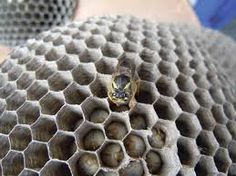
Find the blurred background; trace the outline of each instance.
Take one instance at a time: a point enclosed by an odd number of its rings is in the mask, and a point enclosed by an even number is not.
[[[2,60],[12,48],[25,42],[28,38],[32,38],[41,32],[49,29],[55,26],[61,26],[71,21],[84,19],[90,16],[99,15],[112,15],[120,14],[133,15],[144,18],[148,18],[155,21],[177,23],[186,23],[196,27],[203,26],[214,30],[218,30],[235,39],[236,39],[236,0],[127,0],[49,0],[0,0],[0,60]]]

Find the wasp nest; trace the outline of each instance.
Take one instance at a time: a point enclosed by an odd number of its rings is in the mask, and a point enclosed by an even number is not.
[[[167,176],[184,175],[188,176],[195,175],[199,176],[208,175],[236,175],[236,124],[235,119],[236,95],[231,86],[231,81],[212,60],[210,55],[203,47],[199,48],[193,39],[182,34],[181,28],[173,25],[159,24],[130,17],[116,17],[95,17],[83,22],[75,22],[64,27],[57,27],[49,31],[41,33],[36,39],[29,40],[25,45],[15,49],[1,65],[0,73],[0,175],[7,176],[12,175],[73,176],[113,176],[117,175],[130,176],[162,175]],[[119,59],[123,59],[128,63],[136,65],[136,70],[140,80],[140,86],[135,97],[137,102],[133,109],[119,112],[112,108],[107,96],[107,87]]]
[[[77,5],[77,0],[1,0],[0,3],[0,43],[6,45],[10,46],[14,46],[22,43],[26,41],[26,39],[31,38],[43,31],[47,30],[53,26],[63,25],[74,17]]]

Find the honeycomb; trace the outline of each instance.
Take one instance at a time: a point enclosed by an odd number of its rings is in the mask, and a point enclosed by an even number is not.
[[[13,175],[72,176],[146,176],[150,175],[179,176],[236,175],[236,94],[232,86],[232,81],[220,67],[204,47],[199,48],[194,39],[185,35],[179,26],[168,24],[154,23],[144,19],[138,19],[134,17],[116,16],[106,17],[93,17],[84,21],[74,22],[63,27],[56,27],[51,30],[42,33],[34,39],[28,40],[26,44],[14,49],[0,66],[0,175],[8,176]],[[119,106],[115,108],[107,98],[107,86],[119,60],[123,60],[128,64],[135,64],[140,83],[139,91],[135,94],[136,104],[132,109],[121,110]]]
[[[0,3],[0,43],[9,46],[15,46],[23,43],[29,38],[34,38],[38,34],[43,31],[47,30],[54,26],[63,25],[69,21],[73,18],[77,7],[77,0],[1,0]]]

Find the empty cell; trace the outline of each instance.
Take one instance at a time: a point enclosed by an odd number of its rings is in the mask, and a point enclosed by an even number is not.
[[[42,98],[40,101],[41,109],[42,113],[49,114],[49,115],[53,115],[57,113],[63,105],[64,103],[63,95],[61,93],[55,92],[50,92],[48,93],[43,97]]]
[[[228,118],[228,119],[233,120],[235,119],[236,114],[233,104],[232,104],[228,102],[227,102],[223,105],[224,111],[224,112]]]
[[[91,176],[95,175],[95,174],[99,168],[99,163],[96,155],[91,153],[82,153],[82,154],[74,159],[73,162],[72,166],[71,166],[75,176]]]
[[[85,40],[86,43],[89,48],[98,48],[102,46],[106,43],[106,40],[104,36],[102,35],[96,34],[91,36]]]
[[[151,133],[152,132],[150,136],[148,136],[148,140],[150,145],[155,148],[163,148],[165,146],[167,138],[166,130],[161,124],[157,124],[151,129]]]
[[[208,156],[202,155],[200,159],[194,169],[195,169],[195,172],[197,176],[207,175],[211,175],[214,174],[212,175],[218,174],[218,171],[214,163],[214,162],[213,158],[212,158]]]
[[[207,108],[203,108],[201,107],[197,112],[196,114],[201,125],[203,129],[205,129],[211,131],[213,130],[216,124],[216,122],[211,112],[211,110],[210,112]]]
[[[216,153],[214,157],[215,164],[219,172],[227,173],[230,165],[231,164],[231,160],[228,154],[228,151],[227,150],[223,148],[219,148],[216,152]]]
[[[142,156],[144,153],[146,149],[146,145],[142,137],[138,135],[134,134],[129,134],[124,140],[123,142],[127,152],[130,157],[137,158],[142,157]]]
[[[73,83],[68,86],[64,91],[65,101],[69,104],[81,104],[86,98],[90,96],[90,90],[86,87],[84,87],[80,85],[73,82]]]
[[[195,90],[194,95],[199,104],[200,105],[206,108],[210,108],[214,103],[212,99],[211,98],[211,97],[208,92],[208,91],[204,89],[199,89],[199,88]]]
[[[111,25],[110,27],[111,31],[120,32],[120,33],[124,33],[128,31],[128,29],[125,23],[123,22],[118,22],[117,20],[117,22]]]
[[[34,81],[34,83],[30,85],[30,86],[27,90],[27,99],[30,100],[38,100],[44,96],[48,91],[49,87],[48,89],[48,85],[47,81],[43,80],[36,80],[38,81]]]
[[[11,149],[17,150],[21,151],[25,149],[31,141],[32,140],[31,133],[30,129],[27,127],[20,126],[16,126],[11,132],[9,135],[9,137],[11,145]]]
[[[7,102],[1,99],[0,100],[0,116],[3,112],[4,113],[5,110],[7,105],[6,103]]]
[[[8,79],[9,81],[13,81],[17,80],[20,76],[22,74],[23,70],[20,66],[15,66],[11,68],[8,72]]]
[[[106,58],[103,58],[96,62],[95,65],[98,72],[102,74],[112,74],[114,72],[118,62],[116,59],[111,59],[104,57]]]
[[[35,54],[38,55],[44,55],[52,48],[47,46],[49,45],[41,44],[38,46],[37,47],[35,50]]]
[[[190,68],[188,64],[187,65],[186,61],[182,60],[178,60],[176,63],[177,68],[178,67],[180,74],[179,76],[183,74],[184,75],[190,77],[194,74],[194,69]],[[182,59],[186,59],[182,57],[186,57],[181,55],[179,57]],[[187,60],[189,60],[188,58]],[[180,79],[179,81],[181,81]]]
[[[124,158],[124,155],[122,147],[121,148],[120,144],[112,142],[108,142],[102,147],[100,155],[100,158],[104,167],[112,168],[116,168],[120,165]]]
[[[35,122],[38,118],[40,115],[40,110],[38,104],[32,101],[26,101],[17,111],[18,118],[18,122],[22,124],[31,124]]]
[[[46,64],[43,64],[37,71],[36,69],[35,76],[36,74],[36,79],[40,80],[44,80],[49,79],[47,78],[54,74],[55,73],[57,69],[57,67],[55,63],[50,63]]]
[[[175,98],[179,105],[182,109],[184,111],[191,113],[196,113],[197,111],[200,107],[196,100],[192,94],[193,93],[181,92],[175,97]]]
[[[36,170],[40,170],[46,163],[49,159],[47,148],[46,144],[34,142],[33,142],[31,143],[30,143],[26,150],[24,152],[25,159],[25,163],[26,167],[32,169]]]
[[[9,134],[11,130],[12,130],[17,123],[17,116],[15,112],[9,111],[4,111],[2,115],[0,117],[0,133],[7,134]]]
[[[5,59],[3,63],[1,63],[1,69],[2,73],[6,73],[7,72],[11,69],[12,69],[15,64],[15,62],[9,59],[6,59],[6,61]]]
[[[62,132],[58,132],[50,141],[49,144],[50,156],[53,158],[61,160],[68,160],[75,152],[77,148],[75,142],[74,136],[67,134],[66,134]]]
[[[103,45],[101,49],[104,56],[113,58],[117,58],[123,53],[123,49],[121,45],[117,43],[107,42],[107,43]]]
[[[130,161],[125,167],[120,169],[119,172],[120,175],[129,176],[127,175],[143,176],[145,174],[144,169],[144,167],[141,161]]]
[[[160,73],[164,74],[166,76],[170,77],[174,79],[178,77],[179,73],[178,69],[174,63],[169,62],[165,61],[161,61],[158,66]]]
[[[20,174],[19,176],[27,176],[25,175],[30,176],[38,176],[40,175],[36,172],[31,170],[24,169]]]
[[[142,62],[142,60],[138,54],[136,53],[125,52],[118,58],[120,59],[118,59],[121,64],[122,62],[122,65],[130,67],[131,69],[135,68],[133,69],[137,69]],[[136,74],[135,76],[137,76]]]
[[[83,117],[83,115],[80,109],[77,108],[79,107],[68,105],[66,105],[59,111],[56,118],[58,126],[58,127],[60,130],[71,131],[75,131],[84,120]]]
[[[214,132],[213,130],[214,135],[218,142],[221,147],[223,147],[227,148],[227,147],[229,143],[232,139],[232,137],[228,130],[227,130],[226,126],[219,124],[218,123],[215,127]]]
[[[140,54],[140,58],[144,61],[149,63],[158,64],[161,60],[161,59],[158,53],[147,48],[144,48]]]
[[[95,175],[98,176],[117,176],[117,173],[115,172],[103,170],[101,170]]]
[[[219,145],[212,132],[204,130],[202,130],[196,140],[196,142],[198,146],[198,148],[201,154],[212,156],[214,155],[219,146]]]
[[[99,99],[95,97],[91,97],[87,99],[86,99],[84,103],[82,105],[82,109],[84,113],[85,118],[90,121],[94,123],[102,123],[108,118],[109,114],[108,106],[107,101]]]
[[[100,98],[105,98],[107,97],[108,87],[109,82],[111,79],[111,77],[110,76],[106,76],[101,74],[97,74],[96,78],[95,79],[90,85],[89,87],[93,95]]]
[[[129,52],[138,53],[142,51],[142,47],[138,44],[134,42],[127,40],[129,41],[125,41],[122,45],[123,49],[125,52]]]
[[[154,107],[155,111],[159,118],[167,120],[174,120],[180,115],[181,111],[181,110],[177,103],[173,98],[165,97],[161,97],[155,102]]]
[[[127,133],[128,135],[128,130],[126,125],[123,121],[116,119],[118,117],[113,117],[113,120],[109,121],[111,122],[106,123],[105,127],[106,135],[108,138],[116,140],[122,140],[126,135]]]
[[[153,104],[155,100],[156,100],[158,96],[158,91],[157,93],[155,85],[149,82],[143,81],[141,81],[137,83],[138,89],[135,95],[136,100],[141,103],[152,104]]]
[[[209,94],[210,93],[212,98],[215,102],[219,104],[223,104],[225,100],[225,99],[222,89],[218,88],[213,86],[213,88],[212,86],[209,90]]]
[[[64,71],[68,71],[71,70],[79,64],[79,58],[77,56],[65,55],[57,61],[57,64],[58,70]]]
[[[171,64],[170,67],[172,67],[171,65],[173,65],[173,63],[174,63],[179,60],[179,59],[175,52],[174,51],[175,47],[171,48],[173,49],[167,48],[162,48],[159,52],[160,57],[161,57],[164,62],[162,63],[166,63],[164,65],[168,63],[168,61],[170,65]],[[161,39],[159,42],[161,45],[161,42],[165,42],[167,44],[171,44],[172,46],[173,42],[170,40],[168,40],[164,39],[166,40]],[[175,69],[177,69],[176,65],[175,68],[173,67]],[[179,70],[174,70],[177,71]],[[167,66],[166,68],[168,68]]]
[[[18,90],[19,89],[25,89],[29,87],[32,82],[33,82],[34,78],[33,74],[29,73],[26,73],[26,72],[22,74],[16,82]]]
[[[3,135],[0,135],[0,142],[1,140],[0,147],[0,159],[3,159],[10,149],[10,143],[8,137]]]
[[[160,74],[158,70],[157,71],[157,66],[155,64],[147,62],[143,62],[137,69],[138,73],[140,79],[147,81],[154,82],[159,78]]]
[[[235,151],[236,145],[236,141],[234,140],[233,140],[229,143],[228,148],[228,150],[230,158],[231,158],[232,162],[236,163],[236,149]]]
[[[66,176],[64,175],[68,176],[72,176],[71,172],[68,165],[65,163],[60,161],[54,160],[52,160],[48,162],[43,168],[40,172],[40,175],[43,176]]]
[[[178,92],[178,88],[176,83],[174,79],[170,77],[164,76],[163,76],[156,82],[156,86],[160,94],[165,95],[163,96],[175,97],[175,96]]]
[[[65,51],[64,47],[54,47],[50,49],[45,55],[45,59],[48,61],[55,61],[63,57],[63,56],[65,52]]]
[[[43,66],[44,62],[44,58],[42,56],[39,56],[35,57],[32,59],[25,65],[27,70],[30,71],[35,71],[42,66]]]
[[[71,83],[73,79],[70,72],[68,71],[59,71],[61,72],[57,72],[48,78],[48,83],[51,90],[56,91],[60,91],[64,89]]]
[[[142,46],[155,51],[160,51],[161,47],[158,41],[159,40],[155,40],[152,38],[144,38],[141,43],[142,43]]]
[[[60,35],[60,31],[58,31],[59,35],[55,38],[54,38],[52,43],[53,43],[54,46],[67,45],[71,42],[72,39],[71,36],[65,35],[67,36],[63,35]]]
[[[213,104],[211,111],[214,118],[216,122],[220,123],[221,124],[226,124],[228,120],[224,112],[223,106],[221,105],[219,105],[215,104],[214,106]]]
[[[126,39],[123,33],[116,31],[112,31],[106,36],[106,40],[110,42],[116,43],[120,43],[121,44],[125,42],[126,40]]]
[[[72,40],[72,41],[65,45],[66,51],[68,54],[73,54],[78,55],[84,51],[86,47],[86,45],[84,41],[82,40]]]
[[[24,159],[22,153],[21,153],[14,151],[10,151],[7,155],[2,161],[2,169],[3,175],[9,175],[7,176],[14,175],[19,175],[20,173],[24,168]],[[15,167],[12,167],[13,166]]]
[[[206,76],[199,74],[195,73],[192,77],[194,81],[197,86],[197,87],[205,89],[209,89],[210,88],[210,84],[207,79]]]
[[[149,173],[152,174],[156,175],[160,174],[162,170],[164,165],[163,160],[160,154],[156,151],[150,150],[146,155],[146,156],[145,160],[148,168]]]
[[[74,79],[78,84],[83,85],[87,85],[89,84],[95,79],[96,69],[94,65],[95,64],[89,63],[85,63],[87,64],[80,64],[75,68],[72,70],[72,74]]]
[[[79,56],[80,62],[87,63],[91,62],[95,62],[101,59],[102,55],[101,50],[99,49],[94,49],[88,48],[90,49],[87,49],[80,54]]]
[[[227,124],[227,128],[231,135],[234,140],[236,140],[236,122],[232,120],[229,120]]]
[[[2,88],[7,82],[7,75],[2,73],[0,75],[0,88]],[[2,70],[2,66],[1,64],[1,68]]]
[[[127,39],[131,41],[136,43],[140,42],[144,39],[144,35],[139,31],[137,30],[138,31],[131,30],[127,32],[126,35]]]
[[[46,142],[50,140],[56,132],[57,131],[57,127],[53,119],[53,117],[41,116],[31,127],[33,138],[34,140],[43,141],[41,142]]]
[[[234,89],[230,89],[230,85],[229,87],[223,87],[222,90],[224,94],[225,99],[229,101],[230,102],[235,102],[235,96],[233,90]],[[232,84],[230,83],[225,83],[228,84]]]
[[[192,167],[196,166],[195,165],[198,161],[200,157],[200,153],[196,144],[194,140],[184,137],[180,137],[182,138],[179,138],[177,143],[178,151],[178,155],[182,164],[185,165]]]
[[[180,90],[187,92],[193,92],[196,88],[196,86],[192,78],[181,73],[178,77],[177,76],[176,83],[177,83]]]
[[[176,122],[175,122],[177,127],[180,132],[181,135],[184,136],[192,138],[196,138],[202,129],[200,124],[199,121],[195,115],[190,113],[186,113],[184,112],[177,118]]]

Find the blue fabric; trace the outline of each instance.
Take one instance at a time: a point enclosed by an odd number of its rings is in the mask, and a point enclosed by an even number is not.
[[[194,8],[195,11],[199,19],[203,25],[210,28],[219,29],[223,27],[236,17],[236,0],[198,0],[195,5]]]

